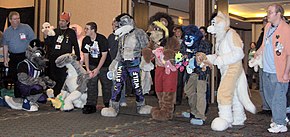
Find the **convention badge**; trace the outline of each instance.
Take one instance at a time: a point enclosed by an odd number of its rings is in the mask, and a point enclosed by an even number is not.
[[[55,49],[61,49],[61,45],[60,44],[56,44],[55,47]]]
[[[62,35],[58,36],[56,43],[57,42],[58,43],[62,43],[62,42],[64,38],[64,37],[65,36]]]
[[[23,33],[19,33],[20,37],[21,40],[25,40],[26,39],[26,35]]]
[[[67,35],[66,35],[66,42],[67,44],[69,40],[69,36]]]

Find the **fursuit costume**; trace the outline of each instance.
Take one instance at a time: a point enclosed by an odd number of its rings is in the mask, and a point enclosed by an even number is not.
[[[66,67],[67,69],[67,76],[66,76],[64,84],[61,90],[61,93],[57,95],[56,99],[50,98],[48,100],[52,101],[52,105],[57,109],[67,112],[71,111],[75,108],[83,108],[87,101],[87,84],[89,79],[89,75],[79,62],[77,60],[77,56],[71,53],[67,53],[58,57],[55,61],[56,66],[60,68]]]
[[[150,25],[147,31],[147,34],[150,35],[150,42],[147,47],[142,51],[145,61],[149,63],[154,54],[155,58],[155,63],[156,67],[155,72],[155,89],[158,99],[159,103],[159,107],[152,108],[151,113],[153,119],[158,120],[165,121],[173,118],[174,105],[176,100],[177,78],[178,73],[176,68],[174,64],[174,59],[175,55],[179,50],[180,48],[178,40],[173,36],[173,27],[174,23],[172,19],[168,14],[159,12],[152,16],[149,21]]]
[[[55,82],[50,79],[46,76],[44,76],[44,70],[46,66],[46,62],[49,61],[43,57],[45,57],[45,53],[43,49],[40,44],[40,41],[36,39],[36,40],[31,41],[26,51],[26,56],[27,58],[18,64],[17,71],[18,80],[15,88],[21,93],[21,98],[17,98],[6,96],[5,95],[5,100],[7,103],[12,109],[30,111],[38,111],[38,107],[37,102],[45,103],[47,98],[46,91],[47,88],[53,88],[55,84]],[[48,89],[47,93],[49,97],[53,97],[53,89]]]
[[[145,105],[145,99],[143,95],[141,82],[140,71],[141,53],[142,49],[147,46],[148,41],[146,33],[142,30],[134,26],[134,21],[130,15],[126,14],[122,14],[118,16],[117,15],[116,20],[118,24],[117,28],[114,33],[118,40],[118,52],[116,58],[112,62],[109,67],[109,73],[113,74],[113,79],[115,80],[114,87],[112,90],[112,94],[110,102],[110,108],[103,108],[101,112],[101,116],[112,117],[116,117],[119,111],[119,103],[123,86],[127,76],[132,82],[132,86],[135,91],[136,97],[137,109],[137,113],[142,114],[150,114],[151,106]]]
[[[198,27],[194,25],[190,25],[182,27],[182,29],[184,33],[184,39],[182,43],[181,53],[183,54],[183,62],[187,62],[184,64],[188,64],[186,67],[187,74],[186,72],[185,76],[186,80],[185,79],[185,84],[184,91],[188,99],[188,103],[190,107],[190,113],[186,112],[183,112],[182,115],[187,118],[191,118],[190,123],[196,125],[203,125],[204,122],[206,118],[205,114],[206,108],[206,95],[207,83],[208,75],[210,71],[209,67],[200,67],[201,63],[197,62],[195,58],[196,55],[201,54],[210,54],[210,49],[212,48],[207,46],[201,45],[201,40],[203,36]]]
[[[215,35],[216,39],[216,43],[215,54],[211,55],[207,55],[208,61],[220,69],[221,77],[221,81],[218,90],[217,99],[219,112],[219,116],[212,121],[211,128],[216,131],[223,131],[232,126],[233,125],[243,125],[246,118],[244,108],[250,112],[255,113],[256,109],[249,97],[248,92],[248,88],[247,81],[245,73],[243,69],[242,60],[244,56],[243,47],[243,43],[236,31],[230,28],[230,22],[229,17],[221,12],[217,12],[219,13],[211,20],[211,26],[208,27],[208,32]]]

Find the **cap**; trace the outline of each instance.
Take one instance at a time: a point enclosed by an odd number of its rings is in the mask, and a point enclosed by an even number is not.
[[[68,22],[70,22],[70,15],[71,17],[70,13],[66,12],[62,12],[60,16],[60,19],[64,20]]]

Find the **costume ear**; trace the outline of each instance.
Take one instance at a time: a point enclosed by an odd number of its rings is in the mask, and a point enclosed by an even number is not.
[[[168,22],[165,18],[161,18],[160,21],[163,25],[167,27],[168,26]]]
[[[183,26],[181,27],[183,32],[185,32],[187,28],[187,26]]]
[[[30,41],[29,45],[33,48],[34,47],[39,47],[40,45],[40,40],[38,39],[32,39],[34,40]]]

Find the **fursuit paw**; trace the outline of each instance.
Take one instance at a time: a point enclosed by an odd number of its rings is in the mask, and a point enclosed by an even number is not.
[[[167,121],[173,118],[173,113],[168,113],[168,112],[164,110],[160,110],[158,111],[153,112],[155,113],[151,113],[152,117],[154,120],[163,121]]]
[[[151,115],[153,113],[155,113],[155,111],[160,111],[160,108],[158,107],[152,107],[151,111]]]
[[[22,103],[18,103],[13,100],[13,97],[7,96],[4,97],[5,101],[11,109],[20,110],[22,110]]]
[[[233,125],[244,125],[244,121],[247,119],[245,113],[244,115],[236,116],[234,116],[234,120],[232,124]]]
[[[62,109],[60,110],[67,112],[69,112],[73,110],[74,108],[73,104],[71,103],[65,103]]]
[[[101,115],[105,117],[116,117],[118,113],[117,113],[115,109],[111,107],[107,108],[103,108],[101,111]]]
[[[218,117],[216,118],[212,121],[211,126],[212,130],[217,131],[223,131],[229,128],[230,126],[231,128],[231,124],[227,122],[228,121],[219,117]]]
[[[140,114],[150,114],[151,112],[152,106],[146,105],[142,106],[141,106],[140,110],[137,112]]]

